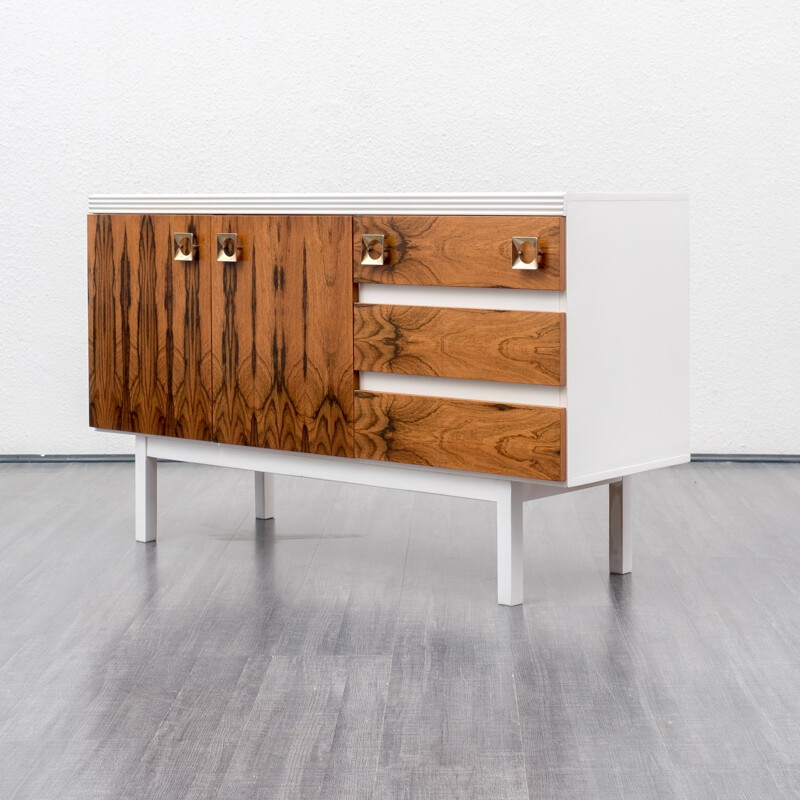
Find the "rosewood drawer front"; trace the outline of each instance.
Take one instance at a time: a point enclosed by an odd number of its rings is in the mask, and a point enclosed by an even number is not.
[[[565,480],[565,409],[528,406],[362,391],[355,393],[355,456],[364,458],[549,480]]]
[[[354,278],[355,282],[435,286],[494,287],[560,291],[564,289],[565,226],[563,217],[551,216],[357,216],[353,218],[354,242]],[[513,269],[514,251],[511,239],[537,237],[540,256],[537,269]],[[379,239],[368,253],[362,252],[363,236],[383,237],[383,254],[381,258]]]
[[[549,385],[563,385],[565,372],[564,357],[565,315],[561,313],[367,304],[356,304],[354,311],[354,334],[355,368],[359,370]]]

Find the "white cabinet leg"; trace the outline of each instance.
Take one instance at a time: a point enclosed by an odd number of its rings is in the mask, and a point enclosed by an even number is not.
[[[626,476],[621,481],[609,484],[609,569],[612,574],[625,574],[631,572],[632,564],[632,528],[631,513],[632,493],[631,488],[632,476]]]
[[[522,499],[519,487],[513,481],[498,485],[498,498],[496,503],[497,515],[497,574],[498,604],[512,606],[521,604],[523,600],[523,540],[522,517]]]
[[[267,519],[274,518],[275,512],[274,477],[272,473],[254,472],[255,484],[255,515],[257,519]]]
[[[155,541],[157,532],[157,463],[156,458],[147,456],[147,437],[143,435],[137,435],[135,441],[135,537],[137,541],[144,542]]]

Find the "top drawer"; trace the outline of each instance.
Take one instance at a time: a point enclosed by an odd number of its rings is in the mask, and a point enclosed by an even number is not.
[[[564,289],[565,219],[558,216],[357,216],[353,218],[354,242],[354,280],[359,283],[377,283],[411,285],[512,288],[560,291]],[[537,269],[512,269],[513,254],[512,239],[516,237],[537,237],[540,256]],[[362,255],[362,236],[384,236],[383,264],[371,263],[380,259],[379,245],[373,245],[367,258]],[[523,251],[523,259],[528,259],[527,246]]]

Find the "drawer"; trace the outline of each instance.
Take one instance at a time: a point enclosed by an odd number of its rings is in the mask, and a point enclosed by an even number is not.
[[[355,369],[359,370],[549,385],[563,385],[565,373],[564,362],[565,315],[560,313],[366,304],[357,304],[354,308],[354,335]]]
[[[357,391],[355,395],[355,456],[363,458],[557,481],[565,480],[565,408],[514,405],[399,394]]]
[[[565,220],[558,216],[382,216],[354,216],[354,278],[355,282],[437,286],[494,287],[560,291],[564,289]],[[540,256],[538,269],[512,269],[513,252],[512,239],[516,237],[537,237]],[[372,260],[362,255],[362,235],[382,235],[384,245],[383,264],[365,263]],[[378,250],[373,250],[372,257],[379,256]]]

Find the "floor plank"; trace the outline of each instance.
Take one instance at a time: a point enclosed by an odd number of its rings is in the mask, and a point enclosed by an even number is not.
[[[571,798],[764,798],[797,796],[800,785],[800,465],[693,464],[638,476],[633,574],[607,575],[607,491],[602,487],[528,504],[525,508],[525,606],[511,609],[495,605],[494,513],[487,503],[277,476],[277,520],[254,520],[251,473],[170,463],[159,464],[159,542],[145,545],[133,541],[133,466],[96,464],[0,465],[0,798],[92,798],[364,798]]]

